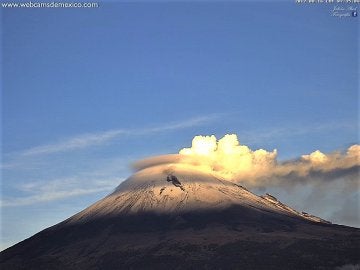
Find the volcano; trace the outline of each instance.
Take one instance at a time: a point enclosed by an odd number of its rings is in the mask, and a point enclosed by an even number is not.
[[[345,269],[350,265],[357,267],[360,261],[360,229],[333,224],[320,218],[307,213],[297,211],[287,206],[271,195],[257,196],[242,186],[198,170],[164,165],[159,165],[139,171],[118,186],[112,193],[89,207],[66,220],[43,231],[1,252],[0,261],[1,269],[164,269],[175,269]]]

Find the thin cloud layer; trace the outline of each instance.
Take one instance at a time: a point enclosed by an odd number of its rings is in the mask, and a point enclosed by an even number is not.
[[[85,148],[90,146],[99,145],[111,140],[127,132],[124,130],[112,130],[101,133],[87,134],[80,135],[70,138],[68,138],[56,143],[38,146],[28,149],[22,152],[22,156],[29,156],[36,155],[49,154],[59,152],[64,152],[77,149]]]
[[[197,169],[209,173],[214,174],[225,179],[246,185],[247,187],[252,188],[275,185],[293,185],[317,181],[331,181],[336,179],[340,179],[348,182],[352,185],[356,185],[359,176],[360,160],[360,145],[354,145],[349,147],[345,153],[337,151],[327,154],[317,150],[309,154],[303,155],[296,160],[286,161],[281,163],[277,161],[277,150],[268,151],[263,149],[253,150],[245,145],[241,145],[236,135],[232,134],[217,140],[215,136],[198,136],[194,137],[191,147],[180,150],[179,155],[170,155],[150,158],[136,163],[133,167],[137,170],[162,164],[183,165],[192,166]]]
[[[124,180],[119,177],[102,179],[93,179],[74,177],[72,178],[62,178],[44,182],[44,181],[24,183],[16,187],[18,190],[28,195],[23,197],[3,198],[0,202],[0,207],[9,207],[30,205],[43,202],[50,202],[56,200],[101,192],[107,191],[109,192],[120,182]],[[83,184],[86,180],[86,185]]]
[[[214,113],[213,115],[196,117],[192,118],[182,121],[170,123],[158,126],[140,129],[118,129],[95,133],[83,134],[68,138],[62,140],[55,143],[42,145],[33,147],[22,152],[20,156],[25,156],[44,155],[61,152],[65,152],[74,150],[81,149],[93,146],[100,145],[115,139],[122,135],[146,135],[168,131],[188,128],[198,126],[215,120],[218,116]]]

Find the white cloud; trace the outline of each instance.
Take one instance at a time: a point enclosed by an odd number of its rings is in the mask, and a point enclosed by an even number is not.
[[[2,200],[0,204],[2,207],[21,206],[30,205],[38,203],[58,200],[70,197],[78,196],[106,191],[109,192],[115,188],[118,184],[125,179],[117,177],[110,178],[90,179],[87,177],[74,177],[72,178],[64,178],[47,181],[32,182],[28,183],[23,183],[17,186],[17,190],[24,192],[26,195],[22,197],[15,197]]]
[[[113,139],[127,132],[123,130],[110,130],[112,131],[101,132],[103,133],[85,134],[66,139],[57,143],[44,145],[39,146],[28,149],[22,152],[23,157],[24,156],[37,155],[54,153],[59,152],[63,152],[72,150],[79,149],[101,144]]]
[[[54,153],[70,151],[89,147],[103,144],[117,138],[122,135],[146,135],[174,130],[183,129],[187,128],[201,125],[215,120],[218,116],[214,114],[214,115],[198,117],[191,118],[183,121],[166,124],[158,126],[140,129],[118,129],[101,132],[78,135],[73,137],[67,138],[55,143],[42,145],[31,148],[23,151],[20,156],[44,155]]]
[[[178,122],[170,123],[166,125],[154,127],[152,128],[143,129],[138,130],[137,133],[142,134],[156,133],[166,131],[176,130],[179,129],[183,129],[191,127],[199,126],[206,123],[213,121],[218,118],[218,114],[212,114],[214,115],[196,117],[184,121]],[[136,133],[136,131],[133,131],[133,133]]]

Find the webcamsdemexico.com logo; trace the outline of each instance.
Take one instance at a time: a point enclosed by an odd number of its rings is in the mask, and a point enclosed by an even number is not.
[[[1,3],[1,7],[4,8],[98,8],[99,4],[96,2],[87,3],[83,2],[82,3],[78,2],[34,2],[30,1],[28,2],[11,2]]]

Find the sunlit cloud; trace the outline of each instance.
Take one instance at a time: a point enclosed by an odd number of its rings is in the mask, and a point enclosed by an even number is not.
[[[297,159],[282,162],[278,162],[277,157],[277,150],[268,151],[263,149],[252,150],[247,145],[241,145],[236,135],[232,134],[217,140],[215,136],[196,136],[192,141],[192,147],[181,149],[178,154],[151,158],[135,163],[134,168],[138,170],[152,166],[163,164],[168,164],[172,166],[189,166],[231,181],[243,184],[250,188],[275,185],[293,185],[315,181],[331,181],[335,179],[341,179],[355,186],[360,166],[359,154],[360,156],[360,145],[354,145],[349,147],[345,153],[338,151],[327,154],[325,154],[318,150],[308,154],[303,155]]]

